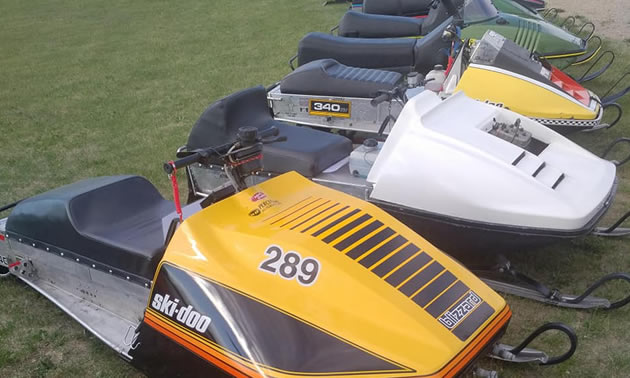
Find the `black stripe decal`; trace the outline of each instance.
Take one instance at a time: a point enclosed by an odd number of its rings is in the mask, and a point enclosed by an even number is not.
[[[379,228],[384,224],[377,220],[375,220],[364,227],[358,230],[342,240],[333,247],[340,251],[341,251],[347,248],[356,242],[369,234]]]
[[[340,228],[323,239],[323,242],[330,243],[340,237],[347,234],[355,228],[361,225],[366,222],[373,218],[367,214],[363,214],[363,215]]]
[[[453,332],[460,340],[465,341],[495,312],[486,302],[482,302],[473,312],[458,325]]]
[[[288,221],[281,225],[280,227],[284,227],[290,223],[291,223],[299,219],[304,216],[309,214],[320,207],[330,202],[330,200],[326,200],[326,201],[319,204],[313,208],[307,211]],[[307,205],[307,206],[311,204],[320,200],[321,199],[317,199],[317,200]],[[275,223],[274,221],[272,224]]]
[[[334,204],[321,211],[314,215],[303,221],[298,224],[291,227],[290,230],[292,230],[300,226],[318,216],[334,207],[339,205],[338,201],[337,203]]]
[[[320,198],[316,198],[316,199],[291,212],[287,214],[282,217],[277,219],[270,223],[272,224],[272,225],[283,220],[301,210],[318,201],[322,199]]]
[[[460,281],[452,286],[426,308],[426,311],[434,317],[436,318],[442,314],[448,307],[452,305],[465,293],[469,291],[468,287]]]
[[[360,261],[360,264],[368,268],[380,260],[387,255],[401,246],[407,242],[407,239],[400,235],[398,235],[381,246],[368,255]]]
[[[410,296],[419,289],[426,285],[430,281],[443,271],[444,271],[444,267],[436,261],[434,262],[414,276],[402,286],[399,290],[405,295]]]
[[[445,271],[444,273],[419,292],[417,295],[412,298],[412,300],[422,307],[424,307],[434,299],[456,281],[456,277],[449,271]]]
[[[372,270],[377,276],[382,277],[390,272],[412,256],[419,251],[419,248],[412,243],[411,243],[402,249],[391,256]]]
[[[309,197],[303,199],[283,210],[263,220],[265,222],[270,220],[285,213],[285,212],[289,211],[304,202],[309,200],[313,196],[307,196]]]
[[[313,224],[305,229],[301,231],[301,233],[305,233],[306,232],[312,228],[327,220],[341,212],[349,208],[349,206],[344,206],[343,208],[339,209],[332,213],[326,216]]]
[[[366,252],[393,235],[395,233],[391,228],[387,227],[371,237],[360,244],[351,249],[346,255],[353,259],[355,259],[361,256]]]
[[[333,227],[338,224],[344,221],[359,212],[359,209],[355,209],[342,216],[330,223],[326,225],[314,233],[313,232],[312,236],[316,237]]]
[[[388,277],[386,279],[387,282],[396,287],[397,286],[432,260],[430,256],[424,252],[420,253],[406,263],[396,271]]]

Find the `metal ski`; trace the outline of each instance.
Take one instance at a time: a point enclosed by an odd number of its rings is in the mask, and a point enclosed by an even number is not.
[[[599,56],[593,63],[584,73],[580,78],[575,80],[579,83],[582,83],[593,80],[597,78],[607,71],[612,65],[615,59],[615,56],[613,52],[608,50],[603,53],[599,55]],[[610,59],[602,68],[595,72],[591,73],[592,69],[605,57],[610,57]]]
[[[479,275],[484,282],[492,288],[497,291],[521,297],[560,307],[580,309],[599,309],[610,310],[622,307],[630,302],[630,294],[621,300],[612,302],[608,299],[591,296],[594,291],[606,283],[618,280],[625,281],[630,283],[630,274],[624,273],[614,273],[606,275],[598,280],[590,286],[580,295],[570,295],[561,293],[558,289],[551,289],[540,282],[514,269],[511,263],[504,256],[499,256],[500,262],[492,268],[488,270],[481,270],[471,269],[475,274]],[[484,277],[484,274],[491,275],[499,275],[509,277],[514,283],[496,280],[488,277]]]
[[[614,88],[618,86],[626,77],[630,76],[630,72],[626,72],[611,86],[607,92],[603,95],[601,100],[603,105],[615,103],[616,101],[630,92],[630,86],[629,86],[614,94],[610,94]]]
[[[552,365],[560,363],[570,358],[576,351],[578,342],[578,338],[573,329],[561,323],[547,323],[534,331],[522,342],[516,347],[504,344],[496,344],[489,356],[491,358],[509,362],[522,363],[529,363],[536,362],[542,365]],[[559,356],[550,357],[547,353],[527,347],[531,342],[544,333],[553,330],[559,331],[567,336],[570,342],[570,347],[565,353]]]
[[[587,41],[595,40],[599,41],[597,47],[592,50],[591,51],[591,52],[585,54],[579,57],[572,65],[573,66],[583,64],[588,62],[596,56],[599,52],[602,49],[603,45],[602,39],[598,36],[594,36],[592,35]]]

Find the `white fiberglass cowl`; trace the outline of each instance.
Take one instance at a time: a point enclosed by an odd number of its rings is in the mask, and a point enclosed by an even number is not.
[[[613,164],[594,155],[557,133],[536,122],[511,111],[473,100],[459,93],[443,101],[432,92],[426,91],[409,100],[403,110],[368,176],[368,180],[374,187],[370,198],[422,211],[478,222],[523,227],[564,230],[578,230],[588,224],[601,210],[615,184],[616,168]],[[519,119],[523,130],[531,133],[532,141],[527,151],[516,144],[515,139],[501,138],[490,132],[497,123],[514,124]]]

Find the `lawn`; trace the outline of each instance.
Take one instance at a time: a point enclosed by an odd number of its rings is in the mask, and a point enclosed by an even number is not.
[[[208,103],[241,88],[275,82],[289,71],[287,61],[295,52],[299,39],[308,31],[328,31],[347,8],[342,5],[321,6],[322,0],[193,1],[99,0],[86,1],[70,0],[0,0],[0,204],[8,203],[89,176],[133,173],[148,177],[170,199],[169,184],[160,166],[186,139],[189,130]],[[15,279],[0,280],[0,377],[136,376],[140,375],[46,300]],[[562,320],[575,328],[581,345],[573,359],[555,367],[515,366],[483,360],[481,366],[498,370],[505,376],[627,376],[630,366],[629,308],[610,312],[563,310],[507,296],[515,314],[505,341],[515,343],[541,322]],[[608,240],[592,237],[512,258],[521,269],[566,291],[580,291],[601,275],[616,271],[630,271],[630,260],[626,255],[630,243],[626,240]],[[614,129],[572,138],[595,153],[601,152],[610,140],[630,133],[625,120]],[[614,73],[587,85],[600,93],[625,69],[630,57],[630,42],[606,42],[618,54]],[[606,221],[610,221],[630,207],[630,170],[621,168],[619,194]],[[564,341],[547,336],[534,345],[543,349],[561,349]],[[630,286],[614,285],[602,289],[598,294],[619,297],[630,290]],[[620,103],[630,112],[630,103],[626,98]]]

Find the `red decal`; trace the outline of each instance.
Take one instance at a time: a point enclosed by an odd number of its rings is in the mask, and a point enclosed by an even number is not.
[[[251,197],[251,201],[254,202],[260,201],[261,200],[265,198],[266,198],[266,194],[262,192],[257,192]]]

